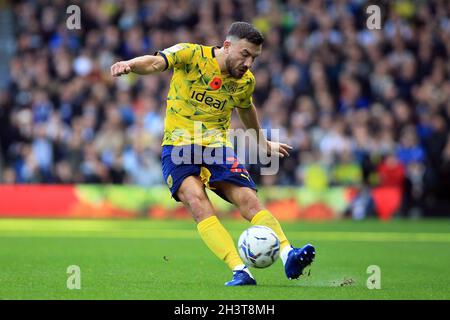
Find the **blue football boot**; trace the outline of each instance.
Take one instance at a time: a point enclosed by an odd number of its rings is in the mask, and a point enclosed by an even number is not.
[[[285,268],[285,272],[288,279],[297,279],[303,274],[303,270],[312,263],[315,257],[315,249],[310,243],[301,248],[294,248],[288,253],[288,257],[286,261]]]
[[[250,285],[254,285],[258,284],[256,282],[246,271],[242,270],[236,270],[238,271],[233,271],[233,279],[225,283],[225,286],[239,286]]]

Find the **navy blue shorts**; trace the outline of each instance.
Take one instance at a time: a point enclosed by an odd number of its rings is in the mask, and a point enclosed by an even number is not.
[[[210,186],[211,183],[221,181],[244,187],[248,187],[256,191],[257,190],[254,182],[243,165],[239,163],[233,149],[228,147],[206,147],[198,145],[178,146],[173,146],[167,145],[162,147],[162,153],[161,158],[163,175],[173,197],[176,201],[180,201],[176,195],[176,193],[184,179],[189,176],[199,176],[206,187],[213,191],[227,201],[231,202],[218,190]]]

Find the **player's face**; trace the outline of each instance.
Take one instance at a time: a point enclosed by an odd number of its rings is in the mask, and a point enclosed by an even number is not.
[[[245,39],[239,39],[241,40],[229,41],[225,41],[224,46],[228,54],[227,55],[225,62],[227,70],[230,75],[235,78],[242,78],[246,71],[251,68],[256,57],[260,55],[262,47],[262,45],[256,45],[252,43]]]

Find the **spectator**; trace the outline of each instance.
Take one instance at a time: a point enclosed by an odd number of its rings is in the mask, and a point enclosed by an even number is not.
[[[220,46],[229,22],[242,19],[254,23],[265,35],[264,47],[252,70],[256,79],[254,99],[263,127],[281,129],[280,138],[295,146],[291,159],[280,162],[280,173],[275,177],[255,177],[255,181],[268,184],[305,185],[322,188],[332,182],[338,184],[358,183],[369,184],[378,172],[381,185],[399,185],[404,176],[410,197],[406,206],[423,207],[425,198],[442,197],[448,149],[450,113],[450,69],[447,62],[450,56],[450,7],[439,0],[422,1],[405,11],[394,2],[380,4],[386,17],[381,31],[368,30],[361,18],[368,2],[345,0],[334,3],[323,1],[306,1],[238,0],[231,2],[214,0],[152,1],[85,1],[80,4],[83,15],[81,31],[66,29],[64,10],[71,3],[67,0],[52,2],[37,0],[14,2],[16,50],[10,64],[10,80],[7,90],[0,91],[0,153],[3,181],[22,183],[116,183],[129,182],[147,186],[162,183],[162,175],[158,172],[165,103],[170,77],[168,72],[147,77],[128,76],[118,79],[111,79],[109,68],[112,62],[154,52],[180,42],[193,42]],[[344,173],[349,167],[353,173],[349,181]]]
[[[363,183],[363,178],[361,166],[354,160],[352,154],[350,150],[345,150],[339,154],[337,163],[332,170],[331,174],[333,183],[338,185],[347,186],[359,186]]]
[[[405,182],[405,168],[403,164],[398,160],[394,154],[387,154],[385,158],[381,161],[377,168],[378,177],[379,181],[379,186],[394,187],[398,188],[401,190],[403,190]]]
[[[413,127],[407,127],[402,133],[400,139],[400,144],[397,150],[397,156],[400,161],[406,166],[412,163],[422,163],[425,159],[425,154],[423,148],[419,145],[417,136],[415,132]]]

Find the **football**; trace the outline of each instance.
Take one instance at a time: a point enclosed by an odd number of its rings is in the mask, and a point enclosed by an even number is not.
[[[248,267],[265,268],[273,264],[279,256],[280,250],[280,243],[277,236],[273,230],[265,226],[251,226],[244,231],[239,238],[238,245],[239,254]]]

